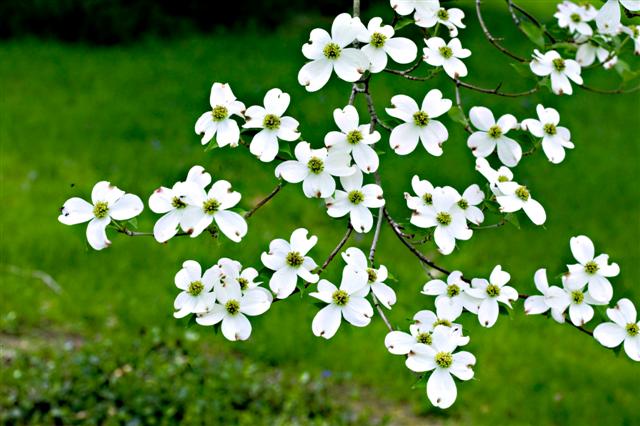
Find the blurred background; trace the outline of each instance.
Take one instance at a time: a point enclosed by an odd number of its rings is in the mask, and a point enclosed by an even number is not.
[[[349,0],[313,2],[274,0],[224,3],[195,1],[13,0],[0,2],[0,169],[2,202],[0,260],[0,424],[300,424],[489,425],[640,424],[638,401],[640,367],[625,356],[604,348],[588,336],[542,316],[524,317],[521,301],[491,329],[482,329],[472,315],[461,320],[472,340],[467,348],[478,357],[474,380],[458,384],[458,401],[446,412],[430,406],[423,387],[405,367],[402,358],[389,354],[384,346],[385,326],[377,316],[364,330],[344,325],[330,342],[312,335],[310,322],[317,311],[310,298],[292,297],[254,320],[251,340],[233,344],[212,330],[172,318],[172,304],[177,292],[172,279],[184,260],[194,259],[209,267],[221,257],[232,257],[247,266],[260,267],[259,255],[274,237],[287,237],[295,227],[306,227],[321,238],[312,255],[321,263],[344,233],[345,221],[328,218],[322,202],[305,199],[299,185],[289,185],[249,221],[249,233],[241,245],[203,235],[196,239],[177,238],[162,246],[151,239],[112,235],[112,247],[99,253],[87,248],[84,226],[67,227],[57,222],[58,208],[71,196],[89,197],[93,183],[106,179],[146,200],[155,188],[183,179],[191,166],[200,163],[218,179],[230,180],[243,196],[241,207],[248,209],[275,187],[274,164],[263,165],[243,148],[204,151],[192,127],[207,105],[212,82],[228,82],[245,105],[261,104],[265,91],[277,86],[293,97],[288,113],[299,120],[304,138],[319,148],[325,133],[334,128],[331,111],[346,104],[351,86],[334,78],[322,91],[308,95],[297,83],[296,74],[305,61],[299,50],[313,27],[330,27],[333,15],[352,9]],[[534,293],[533,272],[546,266],[553,283],[572,260],[568,238],[584,233],[623,270],[614,280],[615,300],[625,296],[640,304],[640,261],[638,97],[634,95],[605,96],[578,90],[572,97],[558,97],[544,91],[527,98],[507,99],[463,91],[463,106],[486,105],[498,116],[510,111],[520,119],[535,117],[536,103],[557,108],[576,145],[561,165],[552,165],[540,151],[522,161],[514,174],[548,210],[545,227],[533,227],[523,215],[521,230],[512,226],[478,231],[449,257],[439,257],[431,243],[420,248],[448,269],[460,269],[468,276],[487,276],[498,262],[512,274],[512,285],[524,293]],[[408,213],[402,195],[414,174],[460,190],[485,180],[475,170],[462,127],[445,117],[450,136],[439,159],[419,148],[409,158],[382,154],[382,180],[390,213],[405,221]],[[483,38],[470,0],[452,3],[465,11],[467,28],[460,34],[464,46],[470,48],[468,83],[517,91],[536,84],[532,77],[521,75]],[[432,308],[432,299],[418,294],[428,275],[415,258],[408,254],[388,228],[383,228],[377,259],[391,270],[399,301],[389,315],[394,325],[406,328],[414,311]],[[406,93],[420,100],[431,87],[439,87],[448,99],[454,97],[453,84],[443,74],[427,82],[412,82],[388,75],[375,75],[371,84],[375,105],[382,116],[392,94]],[[504,2],[485,2],[487,25],[512,49],[527,58],[535,46],[513,25]],[[590,68],[583,76],[592,87],[615,88],[620,78],[615,72]],[[552,22],[556,1],[520,1],[543,22]],[[363,17],[393,18],[387,2],[363,0]],[[138,219],[139,230],[151,230],[157,216],[146,210]],[[338,280],[342,266],[339,258],[326,273],[326,279]],[[371,234],[351,240],[352,246],[369,247]],[[408,27],[399,34],[421,42],[419,31]],[[366,107],[359,98],[356,106],[365,114]],[[385,133],[380,147],[388,151]],[[425,64],[416,74],[427,74]]]

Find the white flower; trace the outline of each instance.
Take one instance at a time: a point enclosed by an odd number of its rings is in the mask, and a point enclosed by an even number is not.
[[[241,193],[232,190],[230,183],[224,180],[214,182],[207,193],[204,187],[193,185],[183,187],[187,192],[185,200],[188,205],[185,209],[184,215],[181,221],[192,238],[197,237],[214,222],[222,233],[233,242],[240,242],[247,232],[247,224],[245,220],[240,214],[227,210],[237,205],[241,198]]]
[[[155,213],[164,214],[155,224],[153,232],[155,239],[159,242],[165,242],[175,236],[178,231],[179,224],[185,232],[188,228],[184,223],[184,215],[187,205],[187,194],[194,189],[189,189],[189,185],[195,185],[202,188],[206,187],[211,181],[211,175],[205,171],[202,166],[193,166],[189,172],[185,182],[178,182],[171,188],[163,187],[157,188],[150,197],[148,202],[151,210]]]
[[[414,210],[411,219],[411,223],[418,227],[425,228],[435,227],[434,236],[435,241],[441,253],[447,255],[451,253],[455,247],[455,240],[467,240],[471,238],[473,232],[467,227],[466,218],[462,210],[458,208],[457,203],[459,196],[456,191],[449,187],[444,188],[435,188],[432,197],[432,205],[422,209]]]
[[[144,207],[140,198],[133,194],[128,194],[106,181],[100,181],[94,185],[91,196],[92,204],[78,197],[73,197],[66,201],[61,209],[58,219],[62,224],[71,225],[88,222],[86,233],[87,240],[94,250],[102,250],[111,244],[106,235],[106,227],[114,220],[128,220],[140,214]]]
[[[554,314],[554,318],[560,315],[564,316],[564,313],[567,307],[569,308],[569,316],[572,323],[577,326],[581,326],[592,320],[594,313],[594,309],[589,305],[606,305],[606,303],[598,302],[590,295],[588,291],[583,291],[584,284],[582,287],[574,287],[568,283],[568,281],[564,275],[562,278],[563,289],[566,294],[566,298],[558,300],[564,300],[565,304],[558,302],[558,306],[553,308],[558,310],[558,312]]]
[[[337,190],[333,197],[325,199],[326,204],[329,216],[336,218],[342,217],[349,214],[351,224],[355,231],[361,233],[365,233],[369,232],[373,225],[373,217],[370,208],[378,208],[384,206],[385,202],[382,188],[376,184],[369,184],[363,185],[363,174],[358,170],[350,176],[341,177],[340,181],[344,190]]]
[[[622,31],[626,33],[631,37],[634,42],[634,52],[636,55],[640,55],[640,27],[637,25],[630,25],[622,28]]]
[[[517,165],[522,156],[522,149],[518,143],[505,135],[511,130],[517,127],[518,124],[516,118],[510,114],[506,114],[502,116],[496,121],[492,112],[487,107],[471,107],[469,116],[472,124],[479,130],[470,135],[467,141],[467,145],[471,149],[474,156],[483,158],[487,157],[497,148],[498,156],[501,162],[508,167],[513,167]]]
[[[414,151],[420,139],[425,149],[432,155],[437,156],[442,155],[442,144],[448,139],[448,132],[446,128],[441,122],[433,119],[446,113],[452,106],[452,100],[442,98],[442,92],[437,89],[432,89],[426,94],[421,107],[411,98],[405,95],[394,95],[391,100],[392,108],[386,108],[386,113],[405,122],[392,129],[389,141],[391,147],[398,155],[406,155]]]
[[[243,268],[240,262],[227,258],[220,258],[217,264],[218,279],[214,287],[214,291],[216,291],[217,286],[226,286],[230,283],[239,283],[242,294],[245,294],[250,291],[259,291],[265,293],[265,295],[271,302],[273,299],[273,295],[266,289],[260,286],[261,282],[254,281],[258,278],[258,272],[254,267]]]
[[[261,129],[253,138],[250,144],[250,152],[255,155],[263,162],[270,162],[276,157],[279,147],[278,142],[278,138],[286,141],[294,141],[299,138],[300,134],[297,130],[299,123],[294,118],[286,116],[282,116],[288,107],[290,102],[290,96],[279,89],[275,88],[268,91],[264,98],[264,107],[260,106],[251,106],[246,110],[245,115],[247,122],[242,126],[245,128],[257,128]]]
[[[375,151],[371,146],[380,140],[380,133],[377,131],[371,131],[371,126],[367,124],[360,125],[358,113],[355,107],[348,105],[343,109],[336,108],[333,113],[334,119],[340,131],[332,131],[327,134],[324,139],[325,146],[329,149],[329,152],[338,151],[343,151],[352,155],[355,163],[360,170],[365,173],[371,173],[377,171],[379,164],[379,158]]]
[[[382,26],[382,18],[374,17],[369,22],[367,28],[358,35],[358,40],[366,44],[361,48],[363,53],[367,56],[371,65],[369,69],[371,73],[377,73],[382,71],[387,65],[387,55],[391,57],[396,63],[405,64],[412,62],[416,58],[417,52],[417,46],[412,40],[402,37],[394,37],[394,30],[392,26],[388,25]]]
[[[498,182],[497,186],[502,195],[498,195],[496,198],[500,206],[500,212],[512,213],[522,209],[534,224],[541,225],[546,221],[546,213],[543,206],[537,201],[532,198],[530,192],[526,186],[521,185],[516,182]]]
[[[363,327],[369,324],[373,313],[373,309],[369,302],[360,293],[363,287],[367,285],[367,275],[358,272],[350,266],[346,266],[343,271],[341,282],[339,290],[334,284],[325,279],[319,281],[316,292],[311,292],[309,295],[328,304],[315,315],[312,324],[312,330],[314,335],[328,339],[334,336],[340,325],[342,317],[348,322],[357,327]]]
[[[608,322],[600,324],[595,328],[593,334],[594,338],[604,346],[610,348],[617,347],[624,341],[624,349],[627,355],[634,361],[640,361],[640,321],[636,322],[637,318],[637,312],[632,302],[628,299],[624,298],[619,300],[615,307],[607,310],[607,315],[614,322]]]
[[[565,157],[565,148],[574,149],[574,144],[570,141],[571,137],[570,131],[566,127],[558,126],[560,118],[558,111],[553,108],[545,108],[539,103],[536,108],[538,119],[524,119],[521,124],[522,129],[530,132],[533,136],[542,138],[542,147],[545,154],[551,162],[557,164],[563,161]]]
[[[301,68],[298,74],[298,82],[305,87],[307,91],[312,92],[321,89],[328,81],[333,70],[344,81],[353,82],[359,79],[369,66],[369,62],[365,54],[358,49],[345,47],[353,42],[361,31],[363,26],[359,18],[352,18],[347,12],[337,16],[333,22],[330,35],[326,30],[317,28],[310,32],[310,41],[301,48],[305,58],[312,60]]]
[[[347,264],[358,272],[367,276],[367,284],[356,294],[359,296],[368,296],[370,289],[382,305],[389,309],[396,303],[396,295],[393,289],[384,282],[388,277],[388,273],[387,269],[384,265],[380,265],[378,269],[368,266],[365,254],[359,248],[351,247],[341,254]]]
[[[595,256],[595,249],[591,240],[585,235],[570,238],[570,245],[572,253],[578,262],[578,264],[568,265],[569,273],[567,277],[567,286],[573,289],[580,289],[588,284],[588,290],[593,299],[606,304],[613,298],[613,288],[607,277],[615,277],[620,273],[620,269],[617,263],[613,263],[609,264],[609,257],[606,253]]]
[[[217,266],[212,267],[202,274],[202,268],[198,262],[192,260],[188,260],[183,263],[183,267],[175,276],[175,286],[183,291],[179,293],[174,302],[174,308],[178,311],[174,312],[174,318],[182,318],[191,313],[203,313],[215,303],[216,298],[213,290],[219,275]]]
[[[456,203],[456,208],[462,211],[467,221],[477,225],[484,221],[484,214],[481,209],[476,206],[482,203],[484,199],[484,194],[477,184],[473,184],[466,189],[462,195],[459,195],[456,190],[458,197]]]
[[[593,30],[588,22],[593,20],[597,13],[596,9],[590,5],[583,7],[569,1],[565,1],[557,5],[557,11],[554,15],[558,21],[559,28],[568,28],[571,33],[577,33],[586,36],[590,36],[593,34]]]
[[[451,39],[447,44],[442,38],[436,37],[432,37],[428,39],[424,39],[427,47],[423,48],[425,62],[433,66],[442,66],[447,74],[454,79],[466,76],[468,72],[466,66],[461,60],[470,56],[472,52],[468,49],[462,48],[460,40],[456,38]]]
[[[469,295],[466,291],[471,287],[467,282],[463,280],[461,271],[454,271],[449,274],[446,283],[439,279],[431,280],[425,284],[421,293],[426,295],[437,296],[435,302],[438,311],[446,312],[455,317],[461,316],[463,308],[477,315],[480,302],[481,301]]]
[[[298,183],[302,181],[304,194],[310,198],[325,198],[330,196],[334,193],[336,185],[333,176],[346,176],[352,174],[356,168],[350,165],[351,158],[348,152],[339,150],[328,152],[326,148],[312,149],[309,143],[303,141],[297,144],[294,152],[296,159],[283,162],[276,167],[275,172],[276,177],[281,178],[290,183]]]
[[[618,60],[617,56],[612,54],[613,53],[597,44],[588,41],[579,45],[576,55],[576,61],[583,67],[590,66],[595,61],[596,57],[605,69],[610,69],[616,64]]]
[[[500,190],[497,185],[500,182],[510,182],[513,178],[513,174],[509,168],[502,166],[497,170],[493,169],[485,158],[476,158],[476,170],[480,172],[487,180],[490,186],[490,188],[495,195],[504,195]]]
[[[390,0],[390,4],[396,13],[403,16],[408,15],[416,10],[416,13],[422,13],[426,14],[432,10],[436,10],[440,8],[439,0]]]
[[[448,327],[438,326],[433,332],[431,345],[421,345],[416,347],[414,353],[410,353],[406,362],[408,368],[417,372],[424,372],[434,370],[429,377],[426,389],[428,397],[432,404],[443,409],[450,407],[455,402],[457,395],[457,389],[452,375],[463,381],[471,380],[474,374],[472,368],[476,362],[474,355],[466,351],[454,353],[458,345],[457,337],[454,331]]]
[[[512,287],[506,285],[510,278],[510,274],[502,270],[501,265],[497,265],[493,270],[488,281],[483,278],[474,278],[472,281],[472,287],[466,291],[471,296],[482,300],[479,306],[478,315],[479,323],[484,327],[488,328],[493,326],[497,320],[499,312],[499,302],[511,308],[511,302],[518,299],[518,292]]]
[[[309,231],[303,228],[297,228],[291,235],[289,243],[283,239],[276,239],[270,242],[269,252],[263,252],[261,256],[262,263],[268,268],[274,271],[269,283],[270,288],[275,294],[277,298],[282,299],[287,297],[295,291],[298,277],[309,283],[314,283],[318,281],[319,276],[312,272],[317,266],[316,262],[310,257],[306,255],[316,244],[319,239],[315,236],[307,237]]]
[[[214,83],[211,90],[210,99],[210,103],[212,110],[202,114],[195,124],[195,130],[196,134],[203,134],[201,141],[202,145],[206,144],[217,134],[216,141],[218,146],[223,147],[229,145],[233,147],[238,145],[240,135],[240,131],[237,123],[230,117],[233,115],[241,116],[245,108],[244,104],[236,99],[228,84],[218,83]]]
[[[404,196],[406,200],[408,208],[414,211],[421,211],[426,208],[432,208],[434,187],[428,180],[421,180],[418,175],[414,175],[411,182],[412,188],[416,195],[412,197],[409,193],[405,192]]]
[[[205,326],[214,325],[222,321],[221,329],[224,336],[229,340],[245,340],[249,338],[252,330],[251,324],[245,315],[256,316],[265,313],[270,307],[271,301],[264,291],[250,290],[242,294],[240,286],[237,282],[232,282],[221,288],[216,292],[217,302],[205,313],[197,315],[196,322]]]
[[[436,8],[430,9],[426,12],[421,10],[416,12],[415,17],[415,24],[420,27],[429,28],[436,26],[437,24],[441,24],[449,29],[449,35],[453,38],[458,36],[458,28],[467,28],[462,22],[462,20],[465,16],[464,12],[461,9],[455,8],[446,9],[441,7],[442,8]]]
[[[621,5],[628,10],[635,12],[640,11],[640,0],[608,0],[600,9],[596,17],[596,23],[600,33],[605,34],[616,35],[621,29],[621,16],[620,5]]]
[[[571,95],[573,91],[570,80],[579,85],[583,85],[583,80],[580,74],[581,70],[580,64],[574,60],[568,59],[563,59],[554,49],[543,54],[537,50],[538,49],[534,50],[533,59],[530,64],[530,68],[535,75],[542,76],[550,75],[552,90],[555,94],[561,95],[564,94]]]
[[[536,288],[540,291],[541,295],[534,295],[527,298],[524,304],[524,310],[525,314],[530,315],[541,314],[546,312],[551,308],[551,315],[557,322],[562,323],[565,321],[563,313],[570,302],[568,294],[561,288],[557,286],[549,286],[546,269],[542,268],[536,271],[534,277],[534,281]]]

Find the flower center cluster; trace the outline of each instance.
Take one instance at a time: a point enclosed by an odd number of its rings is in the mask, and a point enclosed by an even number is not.
[[[447,46],[443,46],[439,48],[439,53],[440,51],[441,56],[447,59],[451,58],[453,56],[453,52],[451,48]]]
[[[103,201],[98,201],[94,206],[93,213],[96,218],[101,219],[106,217],[108,213],[109,208],[108,207],[108,203]]]
[[[489,284],[486,288],[486,292],[489,297],[496,297],[500,295],[500,287],[497,287],[499,286],[493,284]]]
[[[427,345],[431,345],[432,343],[432,337],[430,333],[426,332],[423,333],[419,333],[416,338],[417,343],[422,343]]]
[[[583,302],[584,298],[584,294],[582,291],[578,290],[575,290],[571,292],[571,299],[574,304],[580,304]]]
[[[640,328],[637,323],[630,323],[626,325],[625,329],[628,335],[633,337],[638,335],[640,332]]]
[[[212,117],[214,121],[221,121],[228,117],[228,110],[225,106],[219,105],[218,105],[213,108],[212,113]]]
[[[326,45],[323,50],[323,54],[327,59],[334,60],[339,58],[341,54],[341,49],[339,45],[335,43],[331,42]]]
[[[427,205],[431,205],[433,202],[433,198],[431,193],[425,193],[422,197],[423,202]]]
[[[452,325],[450,321],[445,319],[438,319],[433,323],[434,328],[439,325],[441,325],[449,327]]]
[[[218,211],[221,205],[221,203],[215,199],[212,198],[207,200],[203,203],[203,209],[204,213],[211,215]]]
[[[281,123],[280,117],[276,115],[272,114],[268,114],[264,116],[263,124],[264,128],[271,130],[275,130],[279,128]]]
[[[459,206],[462,210],[466,210],[469,206],[469,204],[467,200],[463,198],[462,198],[457,202],[458,208]]]
[[[304,260],[303,256],[298,252],[296,251],[292,251],[287,254],[286,259],[286,263],[290,266],[295,268],[299,267],[303,264]]]
[[[451,353],[447,352],[440,352],[435,355],[435,362],[439,367],[444,368],[448,368],[452,365],[453,361],[453,357]]]
[[[524,201],[526,201],[529,199],[530,195],[529,191],[528,190],[525,186],[521,186],[516,189],[515,193],[517,197]]]
[[[237,282],[239,283],[241,290],[245,291],[248,287],[249,281],[245,278],[239,277],[241,278],[237,278]]]
[[[449,213],[445,212],[439,212],[436,217],[436,221],[441,225],[446,226],[450,225],[452,221],[452,217]]]
[[[373,283],[377,281],[377,274],[375,270],[371,268],[368,268],[367,271],[368,279],[368,283]]]
[[[413,114],[413,119],[416,126],[423,127],[427,126],[430,120],[428,115],[426,112],[422,111],[418,111]]]
[[[506,176],[502,175],[500,175],[497,180],[499,181],[497,182],[508,182],[509,180],[510,179]]]
[[[234,300],[230,300],[226,302],[225,307],[226,310],[229,314],[234,315],[238,313],[240,309],[240,305],[238,301]]]
[[[353,190],[349,192],[347,197],[350,202],[355,205],[357,205],[364,201],[364,195],[361,191],[357,190]]]
[[[552,64],[556,71],[560,72],[564,70],[565,70],[566,66],[564,59],[560,58],[557,58],[552,61]]]
[[[388,37],[383,34],[376,32],[371,35],[370,44],[375,47],[378,48],[383,47]]]
[[[332,295],[333,302],[338,306],[344,306],[348,303],[349,299],[349,296],[347,292],[343,290],[336,290]]]
[[[494,125],[490,127],[488,131],[488,135],[492,138],[496,139],[501,137],[503,133],[501,128],[497,125]]]
[[[348,143],[352,145],[355,145],[362,141],[364,138],[362,134],[359,130],[352,130],[347,134],[346,138]]]
[[[319,174],[323,172],[324,168],[324,164],[322,160],[320,158],[316,157],[312,157],[308,162],[307,166],[308,166],[309,171],[314,174]]]
[[[194,296],[198,296],[203,290],[204,286],[201,281],[197,280],[199,281],[194,281],[189,284],[187,291],[190,295]]]
[[[447,21],[449,18],[449,14],[447,10],[443,8],[440,8],[437,12],[437,16],[440,20],[445,21]]]
[[[461,293],[460,288],[459,286],[455,284],[452,284],[447,286],[447,295],[450,297],[454,297],[460,294]]]
[[[591,274],[591,275],[596,273],[599,269],[599,268],[598,264],[594,261],[590,261],[586,263],[584,267],[586,273]]]
[[[551,123],[548,123],[543,126],[544,133],[551,135],[555,135],[557,133],[557,129],[555,125]]]
[[[581,21],[581,17],[578,13],[574,13],[570,15],[570,19],[575,23],[577,23]]]
[[[174,208],[179,209],[185,208],[188,205],[179,197],[177,196],[173,197],[173,198],[171,203]]]

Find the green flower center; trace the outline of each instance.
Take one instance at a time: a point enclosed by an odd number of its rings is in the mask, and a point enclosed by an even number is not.
[[[221,203],[215,199],[212,198],[207,200],[203,203],[203,209],[204,213],[211,215],[218,211],[221,205]]]
[[[433,198],[431,193],[425,193],[422,197],[424,204],[428,205],[432,205],[433,201]]]
[[[388,37],[383,34],[376,32],[374,33],[373,33],[370,40],[370,44],[375,47],[378,48],[383,47]]]
[[[430,120],[428,115],[426,112],[422,111],[418,111],[413,114],[413,119],[416,126],[422,127],[427,126]]]
[[[320,158],[316,157],[311,157],[311,159],[309,160],[307,165],[310,172],[314,174],[319,174],[323,172],[324,168],[324,164],[322,160]]]
[[[241,278],[237,278],[237,282],[238,282],[242,291],[246,290],[248,288],[249,282],[246,278],[239,277]]]
[[[440,51],[441,56],[447,59],[451,58],[453,56],[453,52],[451,48],[447,46],[443,46],[439,48],[439,53]]]
[[[565,70],[566,66],[564,59],[560,58],[557,58],[552,61],[552,64],[556,71],[560,72],[564,70]]]
[[[368,283],[373,283],[377,281],[377,274],[375,270],[371,268],[368,268],[367,271],[368,279]]]
[[[584,300],[584,294],[582,291],[578,290],[575,290],[571,292],[571,299],[574,304],[581,304]]]
[[[443,8],[440,8],[437,13],[437,17],[441,20],[443,21],[447,21],[449,18],[449,14],[447,10]]]
[[[570,19],[574,22],[577,23],[581,21],[581,17],[578,13],[574,13],[570,15]]]
[[[286,259],[286,263],[290,266],[295,268],[299,267],[303,264],[304,260],[304,258],[300,253],[296,251],[292,251],[287,254]]]
[[[348,143],[352,145],[355,145],[362,141],[364,138],[362,134],[359,130],[352,130],[347,134],[346,138]]]
[[[109,207],[108,208],[108,203],[103,201],[98,201],[94,206],[93,213],[96,218],[101,219],[106,217],[108,213]]]
[[[349,192],[347,197],[350,202],[355,205],[357,205],[364,201],[364,195],[361,191],[357,190],[353,190]]]
[[[323,54],[327,59],[334,60],[339,58],[341,54],[341,49],[339,45],[335,43],[331,42],[326,45],[323,50]]]
[[[427,345],[431,345],[432,343],[432,337],[431,333],[426,332],[422,333],[419,333],[416,338],[417,343],[422,343]]]
[[[214,121],[221,121],[228,117],[228,109],[224,106],[218,105],[212,109],[212,117]]]
[[[176,196],[172,198],[172,203],[171,203],[174,208],[179,209],[185,208],[187,205],[180,197]]]
[[[598,264],[594,261],[590,261],[586,263],[584,267],[586,273],[591,274],[591,275],[596,273],[599,269],[599,268]]]
[[[494,125],[490,127],[488,131],[488,135],[492,138],[496,139],[501,137],[503,133],[501,128],[497,125]]]
[[[457,202],[458,208],[459,206],[462,210],[466,210],[469,206],[469,204],[467,200],[463,198],[462,198]]]
[[[452,365],[453,361],[453,357],[451,353],[447,352],[440,352],[435,355],[435,362],[439,367],[444,368],[448,368]]]
[[[459,286],[455,284],[452,284],[447,286],[447,295],[450,297],[454,297],[460,294],[461,292],[460,288]]]
[[[524,201],[526,201],[529,199],[530,195],[529,191],[528,190],[525,186],[521,186],[516,189],[515,193],[517,197]]]
[[[194,281],[189,284],[187,291],[190,295],[194,296],[198,296],[203,290],[204,286],[202,282],[198,280],[199,281]]]
[[[486,288],[486,292],[489,297],[496,297],[500,295],[500,287],[496,285],[492,284],[489,284]]]
[[[449,327],[452,325],[450,321],[445,319],[439,319],[435,321],[433,325],[434,328],[439,325],[441,325]]]
[[[441,225],[446,226],[450,225],[452,221],[452,217],[449,213],[445,212],[439,212],[436,217],[436,221]]]
[[[510,179],[506,176],[502,175],[500,175],[497,180],[499,181],[497,182],[508,182],[509,180]]]
[[[628,323],[625,328],[628,335],[633,337],[638,335],[640,332],[640,328],[637,323]]]
[[[240,309],[240,305],[238,301],[234,300],[230,300],[226,302],[225,307],[226,310],[229,314],[234,315],[238,313]]]
[[[334,303],[338,306],[344,306],[348,303],[349,299],[349,296],[347,292],[343,290],[338,290],[333,293],[332,298]]]
[[[281,123],[280,117],[276,115],[271,114],[267,114],[264,118],[263,123],[264,128],[271,130],[275,130],[279,128]]]
[[[557,129],[555,125],[551,123],[548,123],[543,126],[543,128],[544,132],[550,135],[554,135],[557,133]]]

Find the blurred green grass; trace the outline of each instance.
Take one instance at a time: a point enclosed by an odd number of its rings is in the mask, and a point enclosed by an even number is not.
[[[0,122],[2,197],[2,286],[0,290],[1,332],[26,341],[44,330],[82,338],[87,351],[101,351],[100,342],[109,339],[114,351],[135,361],[133,343],[139,338],[154,352],[152,341],[139,337],[141,330],[156,329],[165,340],[185,340],[185,323],[172,319],[173,276],[184,259],[195,259],[208,266],[224,255],[256,267],[271,238],[288,236],[292,230],[303,225],[321,238],[312,255],[321,262],[344,233],[345,222],[329,219],[321,202],[305,199],[299,185],[291,185],[250,220],[250,232],[241,245],[207,238],[177,239],[161,246],[150,239],[113,236],[111,249],[96,253],[86,248],[83,226],[69,228],[56,222],[57,210],[69,196],[88,196],[94,182],[105,179],[146,199],[154,188],[182,179],[191,165],[202,164],[218,179],[227,179],[243,194],[242,207],[249,208],[276,186],[272,165],[264,166],[243,149],[222,149],[204,153],[192,128],[196,118],[208,108],[208,94],[212,81],[228,82],[245,105],[259,104],[268,88],[279,87],[293,96],[289,113],[300,120],[304,138],[318,147],[333,124],[331,110],[346,105],[350,86],[334,79],[323,91],[309,95],[296,83],[296,74],[304,60],[299,51],[311,28],[331,21],[301,18],[271,33],[218,33],[171,41],[150,40],[127,47],[101,48],[23,40],[0,43],[0,79],[1,83]],[[207,328],[191,328],[199,343],[187,345],[189,357],[198,358],[210,353],[291,373],[328,371],[352,375],[351,388],[361,387],[437,422],[460,424],[639,424],[636,395],[640,376],[638,365],[603,348],[585,335],[541,317],[524,317],[521,302],[491,330],[482,329],[472,317],[462,320],[472,340],[468,347],[478,358],[475,380],[459,384],[458,402],[446,412],[430,407],[422,386],[411,390],[415,377],[382,345],[386,329],[378,318],[366,329],[343,326],[329,343],[312,336],[310,325],[316,310],[308,298],[293,297],[255,320],[251,340],[234,345]],[[534,292],[532,277],[536,268],[545,267],[555,277],[571,259],[568,238],[585,233],[623,269],[614,281],[615,296],[640,301],[637,283],[640,272],[638,173],[637,95],[607,96],[578,91],[574,96],[560,98],[544,92],[529,98],[505,99],[463,91],[463,106],[486,105],[498,115],[509,112],[522,119],[534,116],[536,102],[557,108],[576,145],[561,165],[551,165],[541,152],[524,160],[514,173],[546,207],[549,217],[543,229],[528,225],[477,232],[452,255],[437,260],[448,269],[461,269],[468,276],[486,276],[497,262],[512,274],[513,285],[522,292]],[[445,118],[450,134],[442,158],[432,158],[419,149],[410,157],[382,156],[382,179],[390,212],[399,219],[407,215],[402,193],[409,190],[412,174],[461,189],[472,183],[485,183],[475,171],[462,128]],[[414,312],[432,306],[431,300],[418,294],[427,277],[420,264],[404,250],[388,228],[383,230],[377,257],[395,275],[399,302],[389,314],[394,324],[405,327]],[[527,88],[531,83],[512,71],[508,61],[487,44],[466,7],[468,29],[461,34],[463,45],[472,49],[467,80],[491,88],[503,81],[506,90]],[[376,107],[382,114],[391,96],[400,92],[420,98],[434,86],[453,99],[453,85],[443,76],[425,83],[413,83],[385,75],[374,77],[372,85]],[[514,49],[526,57],[533,48],[498,8],[486,17],[496,35],[507,35]],[[25,271],[42,270],[54,277],[64,290],[57,295],[37,280],[10,272],[11,267]],[[586,80],[591,86],[612,87],[617,76],[599,71],[587,71]],[[11,376],[8,363],[1,387],[31,386]],[[151,229],[156,216],[146,210],[139,219],[140,229]],[[341,268],[338,261],[326,272],[329,279],[337,279]],[[364,248],[370,243],[370,234],[351,241]],[[379,410],[374,401],[363,399],[372,411]],[[327,413],[329,424],[344,421]],[[432,246],[426,245],[427,254],[437,256]]]

